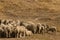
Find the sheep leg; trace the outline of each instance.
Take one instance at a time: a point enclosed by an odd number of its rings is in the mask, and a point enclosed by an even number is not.
[[[9,34],[9,39],[11,36],[10,35],[10,31]]]
[[[40,28],[39,31],[38,33],[40,33]]]
[[[42,34],[44,34],[44,31],[46,30],[42,30]]]
[[[22,33],[21,32],[19,37],[22,37]]]
[[[8,32],[6,32],[6,36],[8,39]]]
[[[24,33],[24,38],[25,36],[25,31]]]
[[[34,35],[36,33],[36,29],[34,29]]]
[[[1,34],[2,32],[0,30],[0,37],[1,39]]]
[[[17,37],[18,39],[18,34],[20,33],[17,33]]]
[[[40,33],[42,33],[42,30],[40,30]]]

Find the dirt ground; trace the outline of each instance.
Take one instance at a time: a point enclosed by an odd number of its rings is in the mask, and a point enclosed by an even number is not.
[[[0,38],[0,40],[60,40],[60,33],[58,32],[57,31],[56,35],[52,34],[42,34],[44,35],[40,34],[35,34],[31,36],[29,36],[22,38]]]

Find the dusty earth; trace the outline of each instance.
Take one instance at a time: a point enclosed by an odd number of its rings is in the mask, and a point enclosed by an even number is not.
[[[28,36],[24,38],[0,38],[0,40],[60,40],[60,33],[56,33],[56,35],[50,34],[43,34],[45,35],[39,34],[35,34],[31,36]]]
[[[55,25],[56,26],[58,31],[60,31],[60,0],[0,0],[0,19],[9,19],[18,20],[16,19],[22,20],[26,20],[24,21],[30,20],[36,23],[38,22],[43,23],[47,23],[49,25]],[[50,34],[44,34],[46,35],[39,34],[35,34],[32,36],[24,38],[0,38],[0,40],[60,40],[60,32],[57,32],[56,35],[52,34],[54,35]]]

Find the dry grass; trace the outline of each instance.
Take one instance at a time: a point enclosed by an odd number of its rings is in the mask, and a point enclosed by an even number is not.
[[[60,32],[60,0],[0,0],[0,19],[12,19],[16,20],[17,19],[24,20],[28,21],[26,20],[32,20],[36,22],[46,23],[50,25],[55,25]],[[23,38],[25,39],[21,38],[14,38],[16,39],[12,38],[8,38],[6,39],[7,38],[2,39],[2,37],[0,40],[6,40],[4,39],[9,40],[21,40],[19,39],[24,40],[24,39],[29,40],[60,40],[59,36],[60,38],[60,33],[57,33],[57,35],[52,35],[46,34],[45,36],[43,35],[36,34],[36,35],[29,37]],[[37,19],[37,20],[34,19],[38,18]]]

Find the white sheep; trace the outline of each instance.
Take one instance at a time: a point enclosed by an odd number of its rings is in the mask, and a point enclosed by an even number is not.
[[[6,20],[4,19],[3,19],[0,21],[2,22],[0,23],[5,25],[6,24]]]
[[[18,26],[16,27],[17,31],[17,38],[20,37],[22,37],[22,34],[25,38],[25,34],[26,28],[23,26]]]
[[[10,24],[7,25],[1,24],[2,27],[6,33],[6,37],[12,37],[10,35],[12,31],[13,26]]]
[[[20,20],[17,20],[16,24],[20,26]]]
[[[0,38],[2,34],[1,33],[5,31],[4,30],[1,26],[0,24],[0,36]]]
[[[33,35],[32,31],[30,31],[26,29],[26,36],[29,36]]]

